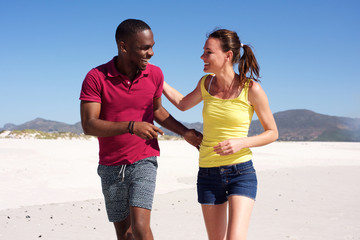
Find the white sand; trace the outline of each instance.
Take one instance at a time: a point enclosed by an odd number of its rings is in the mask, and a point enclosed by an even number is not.
[[[96,140],[30,140],[0,139],[0,239],[116,239],[112,225],[107,222],[99,179],[96,172],[98,157],[98,144]],[[248,239],[297,239],[315,240],[324,239],[360,239],[360,193],[358,185],[360,181],[360,143],[288,142],[277,142],[270,145],[253,149],[255,167],[258,173],[259,183],[259,191],[250,226]],[[157,187],[152,216],[152,228],[156,239],[207,239],[200,208],[196,199],[197,150],[183,141],[160,141],[161,153],[159,164]]]

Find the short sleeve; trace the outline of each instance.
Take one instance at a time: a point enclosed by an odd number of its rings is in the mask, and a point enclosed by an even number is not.
[[[86,76],[83,82],[79,100],[97,102],[101,103],[101,86],[100,79],[96,70],[97,69],[92,69]]]

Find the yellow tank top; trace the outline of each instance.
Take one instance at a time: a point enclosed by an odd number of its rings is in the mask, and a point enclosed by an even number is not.
[[[248,148],[242,149],[236,153],[225,156],[221,156],[215,153],[213,147],[226,139],[247,137],[248,132],[254,111],[253,107],[248,102],[248,94],[250,78],[246,83],[238,97],[233,99],[223,99],[217,98],[209,94],[204,85],[207,74],[201,80],[201,92],[204,102],[202,114],[203,114],[203,140],[200,147],[199,162],[199,166],[207,168],[212,167],[216,167],[236,164],[248,161],[252,159],[252,151]]]

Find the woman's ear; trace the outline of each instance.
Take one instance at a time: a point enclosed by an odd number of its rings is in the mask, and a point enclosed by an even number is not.
[[[227,53],[226,51],[226,60],[230,62],[232,62],[233,56],[233,52],[232,51],[228,51]]]

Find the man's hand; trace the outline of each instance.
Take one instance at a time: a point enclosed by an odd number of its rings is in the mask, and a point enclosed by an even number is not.
[[[193,129],[188,129],[183,136],[186,141],[197,148],[198,150],[200,147],[200,145],[202,141],[203,137],[202,133],[199,132]]]
[[[165,133],[159,128],[147,122],[134,122],[133,129],[134,134],[138,136],[143,139],[150,140],[156,138],[157,138],[159,132],[162,135]]]

